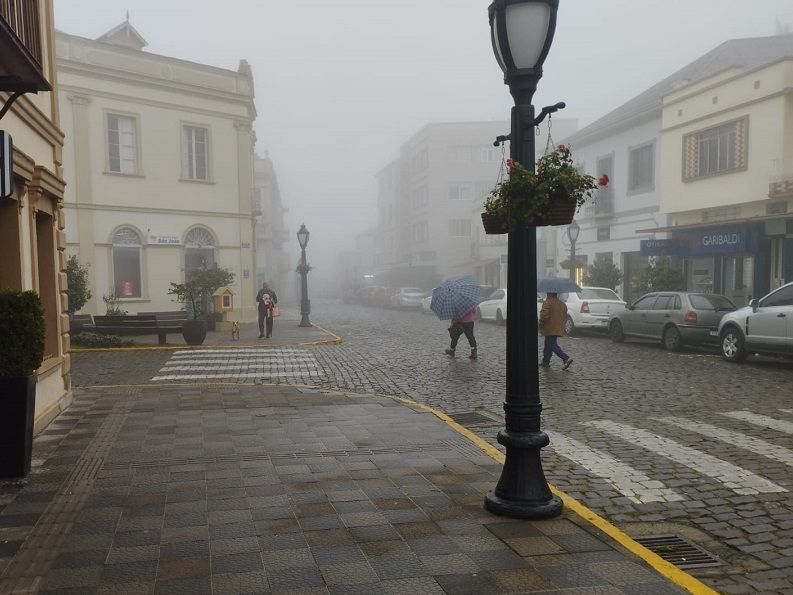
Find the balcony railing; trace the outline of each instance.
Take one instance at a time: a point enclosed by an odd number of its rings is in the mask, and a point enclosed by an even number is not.
[[[597,217],[610,216],[614,214],[614,199],[613,194],[601,191],[595,195],[594,205],[593,203],[585,207],[584,212],[587,217]]]
[[[38,0],[0,0],[0,18],[15,35],[40,68],[42,61],[42,56],[40,32],[39,5]]]

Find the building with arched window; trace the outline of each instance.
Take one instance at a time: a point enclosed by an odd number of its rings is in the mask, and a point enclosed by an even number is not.
[[[103,297],[113,296],[114,304],[131,314],[181,309],[168,292],[171,282],[182,282],[191,271],[216,265],[230,269],[235,275],[236,310],[232,317],[244,320],[255,319],[256,273],[253,204],[254,173],[252,124],[256,114],[253,99],[253,77],[247,62],[242,61],[238,70],[228,70],[144,52],[146,42],[127,20],[95,40],[57,33],[58,78],[62,88],[60,105],[66,141],[63,160],[66,189],[67,248],[88,270],[92,298],[81,312],[104,315],[106,308]]]

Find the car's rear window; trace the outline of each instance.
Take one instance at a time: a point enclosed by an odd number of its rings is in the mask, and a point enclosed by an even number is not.
[[[616,300],[621,301],[621,298],[613,291],[606,288],[583,288],[582,292],[578,294],[581,299],[597,299]]]
[[[689,296],[691,304],[695,309],[702,310],[716,310],[720,311],[729,310],[735,310],[736,306],[726,297],[720,295],[708,294],[693,294]]]

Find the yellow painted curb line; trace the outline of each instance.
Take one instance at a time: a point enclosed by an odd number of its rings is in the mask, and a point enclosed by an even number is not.
[[[310,346],[333,345],[337,345],[341,344],[343,340],[341,336],[335,333],[317,325],[312,323],[312,326],[332,336],[334,338],[330,339],[322,340],[313,342],[299,343],[298,346]]]
[[[634,540],[628,535],[599,515],[565,493],[550,485],[551,491],[561,499],[566,507],[584,520],[590,523],[617,542],[633,554],[647,563],[660,574],[678,586],[695,595],[719,595],[718,592],[709,587],[691,575],[684,572]],[[502,452],[477,435],[453,420],[446,414],[433,408],[406,398],[392,397],[397,400],[432,414],[440,419],[457,432],[467,438],[482,449],[485,453],[498,462],[503,463],[506,458]]]

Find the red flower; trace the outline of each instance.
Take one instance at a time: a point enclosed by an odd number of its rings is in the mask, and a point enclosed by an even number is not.
[[[511,170],[515,167],[515,161],[512,159],[507,159],[506,162],[507,168]]]
[[[603,174],[598,180],[598,185],[601,186],[606,186],[609,182],[610,180],[607,174]]]
[[[568,149],[565,145],[561,144],[559,146],[558,144],[557,150],[560,152],[567,152],[568,150]]]

